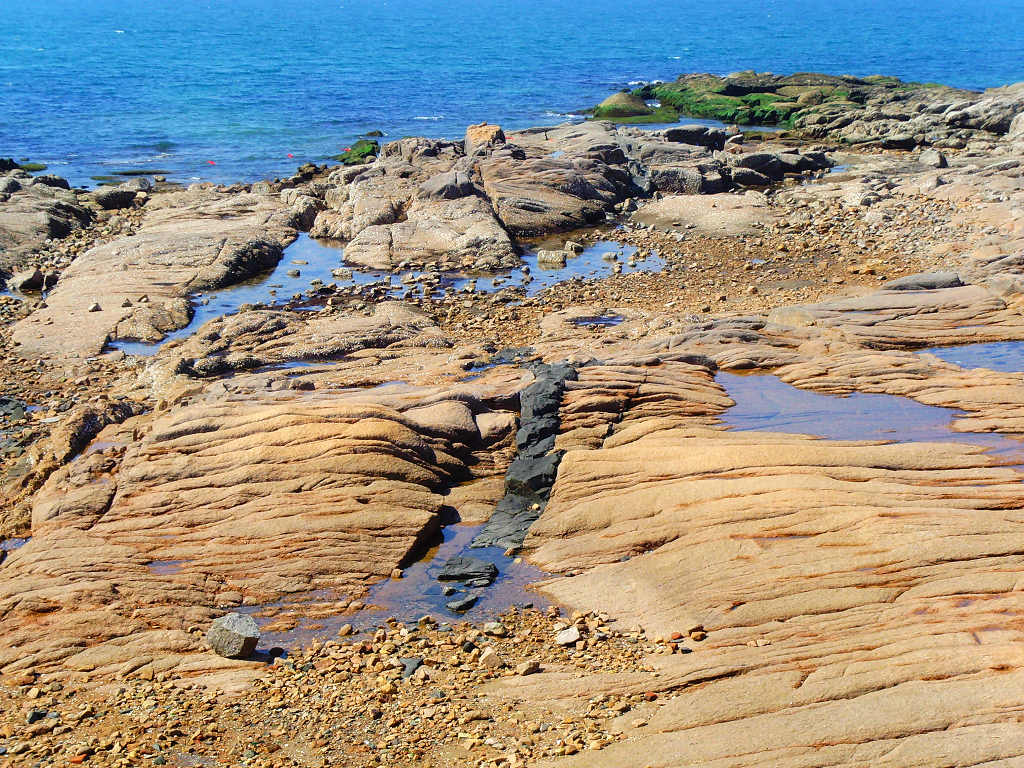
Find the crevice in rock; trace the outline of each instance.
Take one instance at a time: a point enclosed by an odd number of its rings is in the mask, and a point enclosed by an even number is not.
[[[515,549],[521,546],[530,527],[541,515],[549,497],[564,450],[555,450],[555,442],[560,426],[559,411],[566,380],[577,379],[577,368],[570,363],[547,364],[542,363],[531,366],[536,380],[520,394],[521,412],[520,427],[516,435],[517,454],[506,472],[505,487],[506,492],[489,520],[471,544],[473,548],[495,546],[507,549]]]

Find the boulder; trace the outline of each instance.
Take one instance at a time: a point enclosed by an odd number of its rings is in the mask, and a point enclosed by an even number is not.
[[[500,126],[488,124],[485,122],[479,124],[471,125],[467,128],[465,139],[465,153],[468,155],[472,154],[478,149],[483,147],[499,145],[505,143],[505,136]]]
[[[427,433],[468,444],[479,442],[480,436],[472,411],[465,403],[455,400],[445,400],[406,411],[404,415],[415,423],[417,427]]]
[[[593,115],[594,119],[608,119],[623,118],[652,115],[654,111],[643,99],[627,91],[621,91],[611,95],[599,104],[594,110]]]
[[[886,137],[882,140],[881,144],[884,149],[905,150],[913,149],[918,143],[914,135],[910,134],[898,134]]]
[[[420,185],[418,191],[420,197],[432,199],[455,199],[474,194],[475,189],[471,179],[463,172],[453,170],[435,175]]]
[[[667,141],[704,147],[714,150],[723,150],[726,139],[726,133],[723,129],[699,125],[686,125],[668,129],[663,133]]]
[[[738,167],[733,169],[731,174],[733,182],[739,186],[748,187],[765,187],[771,185],[771,179],[767,176],[757,171],[747,168]]]
[[[67,180],[61,177],[51,174],[37,176],[32,180],[33,185],[40,185],[62,189],[69,190],[70,186]]]
[[[93,198],[100,207],[107,210],[119,209],[131,206],[135,199],[137,190],[117,188],[105,188],[97,190],[93,194]]]
[[[7,281],[8,287],[12,290],[21,292],[30,291],[40,291],[44,286],[44,276],[38,268],[33,268],[16,273]]]
[[[604,219],[605,212],[622,199],[626,178],[622,168],[612,166],[600,159],[564,156],[532,158],[517,157],[516,153],[501,150],[480,161],[479,166],[484,188],[494,210],[507,230],[514,235],[524,237],[561,230],[576,229]]]
[[[390,269],[407,260],[428,264],[440,261],[457,260],[467,267],[481,264],[478,268],[496,269],[516,266],[519,262],[514,245],[487,202],[479,197],[472,195],[453,199],[418,199],[410,206],[405,220],[371,225],[361,230],[350,242],[345,253],[347,262],[379,269]]]
[[[0,179],[0,186],[9,197],[0,203],[0,267],[15,272],[23,263],[22,258],[42,246],[46,239],[64,237],[89,223],[93,216],[90,210],[80,205],[74,192],[57,187],[52,187],[41,184],[29,185],[27,179],[11,176]]]
[[[207,640],[212,650],[223,657],[234,659],[242,659],[250,657],[257,645],[260,637],[259,629],[251,616],[235,613],[230,613],[215,620],[207,633]]]
[[[776,154],[765,152],[758,152],[741,155],[737,158],[735,163],[736,167],[753,170],[772,179],[777,179],[781,178],[783,171],[781,162]]]
[[[922,152],[919,159],[922,164],[933,168],[939,169],[948,167],[948,162],[946,156],[937,150],[931,149]]]
[[[537,255],[538,265],[546,267],[554,267],[558,268],[566,266],[567,255],[567,251],[563,250],[538,250]]]

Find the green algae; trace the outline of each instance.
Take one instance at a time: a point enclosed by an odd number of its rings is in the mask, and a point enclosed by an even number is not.
[[[654,111],[641,97],[636,94],[625,91],[621,91],[610,96],[592,110],[594,119],[607,119],[618,120],[632,118],[650,117]]]
[[[370,156],[376,156],[379,151],[379,143],[375,141],[366,139],[360,139],[337,155],[333,155],[328,158],[344,165],[352,165],[363,164]]]

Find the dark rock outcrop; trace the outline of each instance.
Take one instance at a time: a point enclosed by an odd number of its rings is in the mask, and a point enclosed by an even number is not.
[[[535,381],[520,393],[521,412],[520,427],[516,435],[517,455],[506,472],[506,493],[485,526],[473,541],[472,547],[498,546],[506,549],[520,547],[530,527],[540,516],[554,482],[563,452],[554,448],[559,426],[559,410],[566,380],[574,380],[577,376],[576,368],[567,362],[555,365],[539,364],[533,367]]]

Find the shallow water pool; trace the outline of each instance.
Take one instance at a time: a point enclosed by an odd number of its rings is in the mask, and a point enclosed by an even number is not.
[[[454,524],[441,528],[439,540],[417,560],[404,568],[402,579],[388,579],[374,585],[361,600],[368,608],[326,617],[300,618],[296,628],[280,631],[261,631],[260,648],[277,646],[288,649],[306,645],[316,638],[324,639],[337,638],[340,626],[351,624],[356,634],[383,625],[390,616],[407,624],[414,624],[425,614],[440,622],[478,622],[495,617],[512,606],[523,607],[527,605],[542,608],[549,604],[541,595],[526,588],[547,576],[543,571],[522,561],[517,563],[498,548],[469,549],[469,545],[481,529],[481,525]],[[473,589],[454,582],[439,582],[436,576],[450,557],[465,554],[497,565],[500,573],[490,586]],[[460,612],[451,611],[445,604],[465,596],[470,590],[479,594],[477,601],[468,611]],[[245,608],[244,612],[253,614],[260,627],[272,624],[277,619],[259,617],[260,608]],[[289,608],[301,614],[302,602],[283,603],[272,606]],[[454,594],[444,595],[445,586],[456,589]]]
[[[206,322],[216,317],[236,313],[243,304],[285,303],[295,295],[310,290],[312,280],[318,279],[326,284],[336,280],[330,272],[341,267],[341,249],[312,239],[304,234],[284,250],[284,255],[273,270],[232,286],[191,296],[194,313],[189,325],[170,333],[159,342],[117,341],[109,344],[108,348],[139,356],[152,355],[170,340],[187,338]],[[298,276],[287,274],[298,270]],[[295,265],[295,260],[308,263]]]
[[[907,398],[892,395],[855,393],[844,397],[816,393],[797,388],[771,375],[738,375],[721,372],[715,377],[736,404],[721,415],[722,421],[734,429],[809,434],[835,440],[882,440],[900,442],[959,442],[987,446],[995,453],[1020,457],[1024,463],[1024,442],[994,433],[965,433],[953,431],[950,426],[958,412],[952,409],[926,405]]]
[[[296,301],[299,309],[318,310],[324,301],[309,298],[314,279],[323,285],[335,285],[342,289],[354,286],[382,289],[389,298],[400,298],[407,294],[437,298],[446,294],[464,291],[472,285],[476,292],[492,293],[509,288],[523,289],[527,296],[534,296],[555,284],[569,280],[606,277],[615,273],[617,264],[621,274],[661,271],[665,262],[661,256],[653,253],[639,254],[635,247],[604,240],[567,259],[566,266],[554,269],[538,265],[536,250],[529,250],[521,256],[528,273],[521,267],[487,275],[473,275],[459,272],[435,273],[430,270],[391,272],[356,267],[344,263],[344,248],[339,244],[317,241],[302,233],[284,252],[283,258],[273,270],[236,285],[192,297],[194,315],[188,325],[169,334],[159,342],[149,342],[122,340],[109,344],[107,348],[138,356],[150,356],[171,340],[188,338],[204,323],[216,317],[235,313],[244,304],[275,305]],[[425,285],[415,280],[431,274],[439,276],[436,283]],[[346,270],[337,277],[335,271]]]
[[[1024,372],[1024,341],[1008,341],[933,348],[920,350],[934,355],[941,359],[965,368],[983,368],[1004,372]]]

